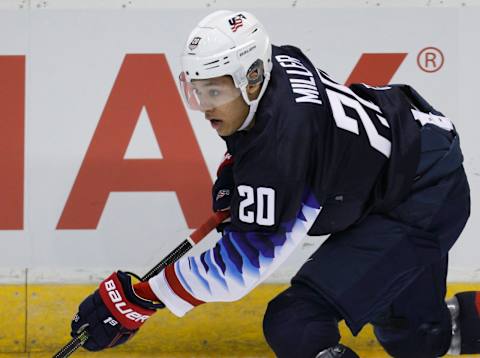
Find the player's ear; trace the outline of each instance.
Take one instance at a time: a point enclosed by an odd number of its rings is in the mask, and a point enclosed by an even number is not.
[[[260,92],[262,82],[254,84],[248,84],[246,88],[247,94],[250,100],[253,100],[257,98]]]
[[[248,84],[246,88],[247,94],[250,100],[253,100],[258,98],[264,79],[264,68],[262,59],[257,59],[250,67],[247,72],[246,76],[248,81]]]

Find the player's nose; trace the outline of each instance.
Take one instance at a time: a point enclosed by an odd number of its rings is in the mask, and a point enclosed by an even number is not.
[[[205,116],[206,121],[207,120],[210,120],[214,118],[214,109],[210,108],[209,108],[204,111],[201,112],[204,112]]]

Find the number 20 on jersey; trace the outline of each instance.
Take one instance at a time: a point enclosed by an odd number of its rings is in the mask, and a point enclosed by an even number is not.
[[[242,198],[239,205],[239,220],[243,222],[251,224],[255,223],[264,226],[270,226],[274,225],[275,219],[275,193],[274,189],[266,187],[260,187],[256,188],[246,185],[239,185],[237,188],[239,196]]]

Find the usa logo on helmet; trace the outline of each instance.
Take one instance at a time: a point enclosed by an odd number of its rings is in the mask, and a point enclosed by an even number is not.
[[[234,17],[229,19],[229,23],[231,27],[232,32],[236,32],[238,29],[239,28],[243,26],[243,19],[247,20],[246,19],[246,18],[243,14],[239,14]]]

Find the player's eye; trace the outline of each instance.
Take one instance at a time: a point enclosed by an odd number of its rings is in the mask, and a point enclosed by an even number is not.
[[[218,96],[220,95],[220,91],[217,89],[210,89],[209,92],[209,96],[214,97]]]

